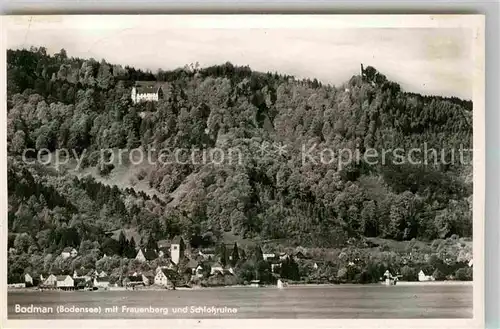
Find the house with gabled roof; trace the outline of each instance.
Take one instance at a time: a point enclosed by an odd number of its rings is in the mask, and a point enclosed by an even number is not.
[[[75,280],[69,275],[59,275],[57,276],[56,277],[56,284],[57,288],[65,290],[71,290],[75,288]]]
[[[202,265],[200,263],[195,269],[194,271],[194,275],[199,278],[202,278],[204,275],[204,269]]]
[[[57,278],[54,274],[50,274],[43,282],[43,285],[49,287],[55,287],[57,284]]]
[[[25,273],[24,278],[24,282],[25,282],[27,286],[28,284],[32,286],[33,284],[33,279],[29,273]]]
[[[140,262],[150,261],[155,259],[158,258],[158,254],[157,254],[156,250],[148,249],[144,248],[140,248],[135,258],[137,260],[142,261]]]
[[[103,276],[105,277],[98,276],[94,278],[93,283],[94,287],[103,288],[108,288],[110,285],[110,281],[109,277]]]
[[[418,274],[418,281],[424,282],[427,281],[433,281],[436,279],[431,275],[426,275],[424,271],[422,270],[420,270]]]
[[[160,269],[156,274],[154,278],[154,284],[161,286],[170,288],[175,287],[174,280],[176,274],[175,271],[168,269]]]

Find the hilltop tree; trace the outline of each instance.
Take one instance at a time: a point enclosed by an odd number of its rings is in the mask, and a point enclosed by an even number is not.
[[[125,256],[126,253],[128,249],[128,242],[124,233],[123,230],[121,230],[119,236],[118,240],[119,248],[119,255],[124,256]]]
[[[236,242],[235,241],[234,246],[231,255],[231,265],[234,266],[237,264],[240,259],[239,250]]]

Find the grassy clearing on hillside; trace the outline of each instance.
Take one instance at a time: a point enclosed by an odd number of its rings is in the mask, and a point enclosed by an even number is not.
[[[106,176],[101,176],[97,166],[84,168],[85,169],[78,168],[78,163],[76,159],[72,158],[67,162],[69,163],[59,165],[62,170],[67,173],[81,178],[85,176],[92,176],[96,181],[109,186],[116,186],[121,189],[132,188],[138,192],[142,191],[151,197],[155,195],[164,201],[166,197],[155,189],[150,187],[148,181],[144,179],[140,181],[137,178],[137,173],[142,170],[149,171],[154,166],[145,161],[143,161],[137,165],[132,163],[126,159],[122,161],[115,161],[113,170]],[[50,157],[51,161],[47,166],[56,169],[55,153],[51,153]],[[47,156],[43,156],[40,161],[46,161]],[[135,157],[132,161],[137,161]]]

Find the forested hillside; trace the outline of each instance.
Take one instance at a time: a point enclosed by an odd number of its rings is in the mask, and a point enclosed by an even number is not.
[[[210,232],[217,242],[227,232],[244,239],[281,241],[288,245],[316,247],[343,247],[349,240],[377,237],[399,240],[430,240],[453,236],[472,237],[472,165],[458,163],[458,150],[472,148],[472,105],[470,101],[408,93],[370,66],[341,86],[325,85],[316,80],[302,80],[276,73],[262,73],[229,64],[203,68],[193,65],[171,71],[148,72],[92,59],[69,58],[64,50],[50,57],[42,47],[29,50],[8,50],[8,69],[9,232],[22,235],[29,241],[21,247],[56,250],[68,245],[77,246],[86,239],[99,250],[106,241],[104,231],[128,227],[137,228],[144,240],[169,238],[181,233],[187,240]],[[85,153],[85,167],[98,166],[100,149],[129,149],[138,148],[237,148],[244,156],[244,163],[150,165],[137,172],[137,181],[145,181],[161,198],[147,196],[134,190],[132,185],[125,190],[104,186],[90,177],[79,179],[61,171],[20,163],[20,156],[25,148],[57,150],[63,148]],[[328,164],[303,163],[302,148],[349,149],[355,151],[422,148],[424,144],[429,149],[445,150],[445,163],[429,164],[352,162],[340,168],[336,162]],[[130,98],[131,87],[137,80],[158,80],[166,92],[165,99],[158,102],[133,104]],[[263,152],[263,146],[286,145],[286,152]],[[110,165],[100,172],[105,176],[115,169]],[[472,154],[466,153],[465,161],[470,162]],[[451,164],[452,148],[457,152]]]

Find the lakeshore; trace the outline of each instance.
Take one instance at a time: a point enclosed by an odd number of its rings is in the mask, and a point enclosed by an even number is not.
[[[398,281],[396,286],[473,286],[473,281],[459,281],[449,280],[447,281],[428,281],[424,282],[412,281]],[[276,285],[263,285],[257,288],[249,285],[227,285],[225,286],[220,286],[204,287],[200,286],[188,287],[176,287],[174,290],[180,291],[226,289],[249,289],[276,288]],[[287,287],[326,287],[359,286],[371,286],[384,285],[383,281],[378,283],[365,284],[341,283],[343,284],[326,283],[288,283]],[[121,291],[126,292],[149,291],[170,291],[173,289],[167,289],[163,287],[153,285],[151,286],[139,287],[135,289],[120,287],[110,287],[106,289],[99,289],[95,291],[104,292]],[[42,290],[37,287],[23,288],[13,288],[9,287],[8,292],[39,292],[41,293],[55,290]],[[73,290],[71,291],[64,291],[67,292],[79,292],[82,290]]]

